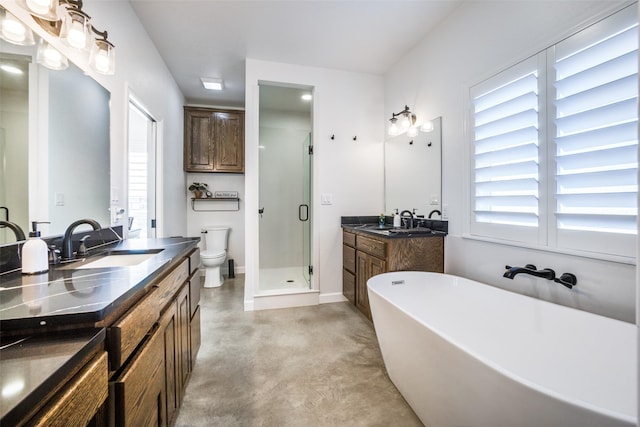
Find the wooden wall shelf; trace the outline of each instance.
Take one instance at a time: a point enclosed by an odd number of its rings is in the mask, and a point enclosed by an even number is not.
[[[239,211],[240,207],[240,198],[191,198],[192,210],[196,212],[226,211]],[[213,209],[197,209],[196,206],[200,204],[195,202],[215,202],[227,202],[220,207]],[[228,208],[231,204],[232,208]]]

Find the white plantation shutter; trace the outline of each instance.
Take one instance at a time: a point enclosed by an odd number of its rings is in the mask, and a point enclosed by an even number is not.
[[[627,8],[593,25],[539,54],[471,88],[472,170],[472,208],[470,232],[474,235],[527,242],[558,248],[634,257],[637,222],[638,61],[638,18],[634,7]]]
[[[558,246],[621,255],[632,255],[635,244],[637,205],[637,161],[638,27],[635,13],[618,14],[591,27],[578,35],[558,44],[555,48],[552,72],[555,76],[555,151],[556,175],[555,216]]]
[[[539,222],[539,100],[538,57],[533,57],[475,87],[471,91],[473,106],[472,116],[473,140],[473,206],[472,233],[524,241],[531,241],[536,239]],[[513,233],[514,229],[519,229],[520,233]]]

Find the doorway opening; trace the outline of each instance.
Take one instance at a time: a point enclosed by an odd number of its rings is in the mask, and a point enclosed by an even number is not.
[[[156,218],[156,184],[157,140],[157,123],[141,106],[131,99],[129,103],[128,149],[128,238],[155,238],[157,229]]]
[[[305,291],[312,289],[312,211],[312,157],[313,153],[312,122],[312,103],[308,96],[312,94],[312,87],[279,86],[272,84],[260,84],[259,139],[259,203],[260,207],[259,234],[259,280],[258,293]]]

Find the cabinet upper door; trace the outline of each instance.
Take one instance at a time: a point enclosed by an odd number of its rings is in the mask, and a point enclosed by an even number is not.
[[[189,110],[185,109],[184,126],[185,131],[184,142],[184,167],[185,171],[196,172],[208,172],[213,171],[214,165],[213,122],[213,116],[210,111],[202,110]]]
[[[185,107],[184,128],[184,170],[188,172],[221,172],[244,173],[244,112],[203,108]]]
[[[213,114],[215,118],[214,123],[215,130],[214,131],[214,170],[220,172],[244,172],[244,114],[240,112],[217,112]]]

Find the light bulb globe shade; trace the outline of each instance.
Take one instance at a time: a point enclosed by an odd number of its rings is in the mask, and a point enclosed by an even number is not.
[[[54,70],[63,70],[68,68],[68,59],[63,55],[56,49],[52,47],[49,43],[41,39],[38,47],[36,59],[38,63],[47,68]]]
[[[409,128],[411,125],[411,120],[409,114],[403,114],[401,119],[400,122],[401,127],[405,129]]]
[[[46,20],[51,21],[59,21],[58,10],[59,4],[59,0],[22,0],[26,6],[26,8],[31,14]]]
[[[67,9],[67,13],[64,19],[60,37],[64,39],[70,46],[81,50],[89,49],[92,37],[90,17],[80,11]]]
[[[398,134],[399,130],[397,125],[395,121],[392,121],[388,129],[388,134],[392,136],[394,136]]]
[[[417,136],[418,132],[418,128],[416,127],[410,127],[407,131],[407,136],[412,137],[413,137]]]
[[[90,54],[89,64],[98,73],[106,75],[112,75],[115,71],[115,49],[113,45],[106,40],[100,39],[96,39],[93,45]]]
[[[33,32],[28,28],[12,14],[6,11],[0,17],[0,38],[12,44],[25,46],[35,45],[35,40],[33,36]]]

